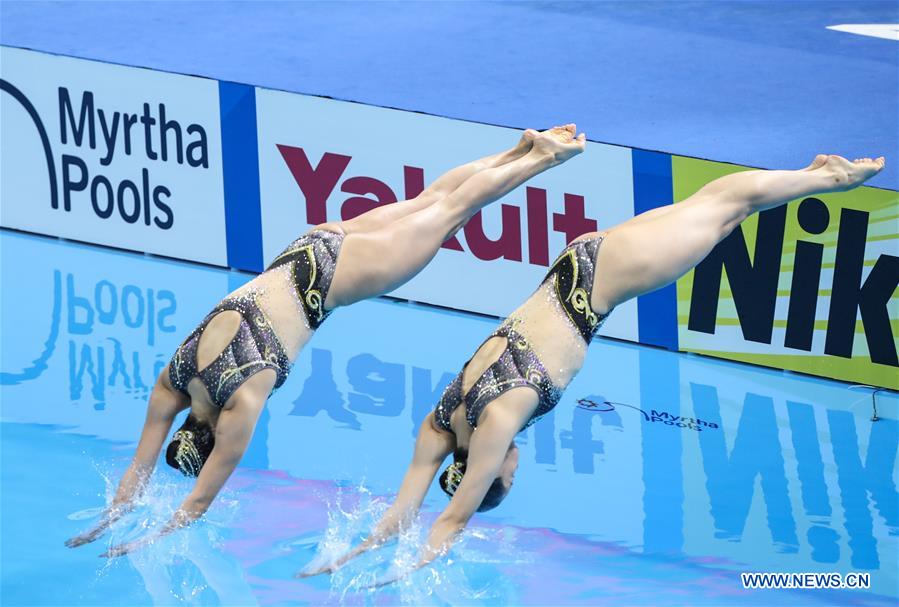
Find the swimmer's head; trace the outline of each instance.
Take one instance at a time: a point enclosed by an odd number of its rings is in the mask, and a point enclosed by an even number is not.
[[[214,446],[214,431],[210,425],[198,419],[191,412],[184,423],[174,435],[166,450],[166,462],[172,467],[179,470],[186,476],[197,476],[211,453]]]
[[[477,511],[482,512],[490,510],[498,506],[508,494],[512,487],[515,473],[518,467],[518,448],[513,442],[508,449],[498,475],[491,484]],[[463,480],[467,464],[467,451],[458,449],[454,456],[454,463],[447,467],[441,475],[439,481],[441,488],[451,499]]]

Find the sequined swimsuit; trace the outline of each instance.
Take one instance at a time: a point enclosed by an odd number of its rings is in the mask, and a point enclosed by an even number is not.
[[[290,362],[270,323],[252,297],[246,296],[225,299],[212,310],[176,351],[169,365],[169,378],[175,388],[187,395],[187,386],[194,377],[198,377],[207,390],[212,401],[217,407],[223,407],[232,394],[252,375],[268,368],[275,370],[277,376],[275,389],[284,383],[290,368]],[[197,365],[197,351],[203,330],[217,314],[231,310],[238,312],[241,316],[239,327],[233,339],[211,363],[199,371]]]
[[[470,360],[445,390],[435,410],[435,423],[445,431],[452,432],[451,415],[460,404],[465,404],[466,420],[472,428],[476,428],[479,417],[488,404],[507,391],[519,387],[530,387],[538,393],[538,406],[521,430],[530,426],[557,405],[564,389],[555,384],[541,361],[524,336],[514,329],[514,319],[509,319],[487,338],[506,337],[507,345],[497,360],[490,365],[464,395],[462,385],[464,372]],[[603,237],[592,238],[571,243],[556,260],[540,285],[552,280],[553,291],[564,313],[585,342],[589,343],[610,313],[597,315],[590,305],[590,296],[595,275],[597,253]]]
[[[332,311],[325,309],[325,302],[331,283],[342,243],[344,238],[344,234],[323,230],[315,230],[299,238],[292,243],[272,262],[267,270],[271,270],[282,266],[289,265],[295,288],[311,329],[316,330]]]
[[[262,310],[253,294],[244,294],[224,300],[212,310],[176,351],[169,365],[169,379],[175,388],[187,395],[189,382],[195,377],[199,377],[215,406],[222,407],[238,388],[254,374],[268,368],[276,371],[275,389],[283,384],[290,370],[291,363],[271,323]],[[295,240],[273,261],[265,272],[290,264],[290,275],[309,327],[313,330],[317,329],[331,312],[324,307],[344,235],[330,231],[315,230]],[[225,348],[211,363],[199,371],[197,364],[197,351],[203,330],[217,314],[231,310],[238,312],[242,317],[236,334]]]
[[[541,284],[552,281],[555,294],[565,314],[578,331],[584,340],[588,344],[610,314],[612,310],[598,316],[591,307],[591,296],[596,270],[596,262],[599,248],[605,236],[598,236],[594,238],[576,241],[568,245],[555,261]]]
[[[524,337],[508,324],[503,324],[488,339],[495,337],[507,338],[507,346],[496,361],[487,368],[467,392],[463,395],[463,375],[468,363],[445,390],[435,410],[435,420],[439,427],[451,433],[451,415],[457,407],[464,402],[467,421],[473,428],[477,428],[478,418],[487,405],[508,390],[520,387],[530,387],[538,393],[538,408],[524,427],[528,427],[543,415],[554,408],[562,394],[562,390],[553,383],[542,363]]]

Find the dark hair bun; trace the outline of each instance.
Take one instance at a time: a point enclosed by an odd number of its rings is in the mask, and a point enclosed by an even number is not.
[[[442,489],[451,499],[464,477],[467,464],[466,459],[455,459],[454,463],[450,465],[444,470],[439,479],[439,483]]]
[[[443,471],[439,479],[439,483],[442,490],[446,493],[448,497],[452,498],[457,490],[463,479],[467,465],[467,459],[459,459],[458,453],[455,461]],[[482,512],[490,510],[498,506],[503,500],[508,492],[508,490],[500,477],[497,477],[490,486],[481,503],[477,511]],[[466,452],[463,456],[467,456]]]
[[[190,413],[184,423],[174,435],[166,450],[166,461],[168,465],[180,471],[187,476],[197,476],[214,448],[214,432],[209,424],[201,421]]]

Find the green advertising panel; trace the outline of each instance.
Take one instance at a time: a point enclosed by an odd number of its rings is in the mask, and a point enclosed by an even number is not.
[[[751,217],[733,232],[696,268],[677,282],[678,339],[681,350],[853,382],[899,389],[899,363],[896,356],[899,331],[899,192],[863,187],[852,191],[805,198]],[[671,156],[674,200],[684,200],[713,179],[750,168],[684,157]]]

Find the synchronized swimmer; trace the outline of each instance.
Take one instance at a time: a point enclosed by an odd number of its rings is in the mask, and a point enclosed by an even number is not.
[[[157,531],[132,542],[109,548],[105,556],[124,555],[195,521],[204,514],[243,456],[268,396],[285,381],[292,363],[331,310],[392,291],[422,271],[444,242],[481,209],[538,174],[583,152],[587,139],[571,124],[541,132],[526,130],[514,148],[456,168],[443,175],[414,199],[379,207],[349,221],[321,224],[289,245],[262,274],[222,300],[186,339],[158,378],[150,396],[147,417],[133,461],[96,526],[66,542],[71,548],[96,540],[132,508],[146,485],[177,414],[190,407],[190,413],[165,450],[168,464],[197,479],[193,489],[170,520]],[[454,459],[438,480],[451,501],[434,523],[416,567],[421,567],[446,553],[475,512],[495,508],[510,491],[519,460],[514,436],[554,408],[584,362],[590,341],[617,304],[672,283],[703,260],[715,246],[751,214],[807,196],[856,188],[882,170],[884,158],[850,160],[821,154],[803,170],[744,171],[714,180],[682,202],[650,210],[607,230],[581,235],[564,249],[534,293],[495,330],[464,365],[420,427],[412,458],[396,499],[364,542],[326,565],[297,574],[302,577],[335,571],[358,555],[383,545],[416,516],[427,492],[448,454]]]
[[[190,414],[166,448],[166,463],[197,479],[193,489],[169,521],[159,530],[134,541],[109,548],[105,556],[124,555],[196,520],[205,513],[243,456],[252,436],[260,414],[272,391],[282,385],[300,351],[333,309],[390,292],[414,277],[435,256],[443,242],[460,230],[475,213],[535,176],[583,152],[586,136],[574,137],[574,124],[542,131],[526,130],[514,148],[458,167],[441,176],[416,198],[379,207],[351,220],[319,225],[289,245],[262,274],[224,298],[178,348],[169,364],[161,372],[150,395],[146,419],[134,458],[119,484],[115,496],[95,526],[65,543],[73,548],[96,540],[132,508],[147,484],[177,414],[189,408]]]
[[[420,427],[412,459],[396,498],[366,541],[326,566],[298,573],[300,578],[336,570],[355,557],[386,542],[415,517],[432,482],[448,454],[455,460],[442,473],[438,482],[451,501],[434,522],[416,569],[445,554],[476,511],[492,510],[509,494],[518,465],[518,450],[513,438],[557,405],[563,392],[584,364],[588,344],[614,308],[625,301],[671,283],[701,262],[712,248],[752,214],[806,196],[855,188],[879,172],[884,166],[884,158],[850,161],[838,156],[819,155],[802,170],[750,171],[729,175],[713,181],[680,203],[650,210],[605,231],[585,234],[571,242],[560,254],[535,292],[498,327],[467,361]],[[387,577],[380,584],[396,581]]]

